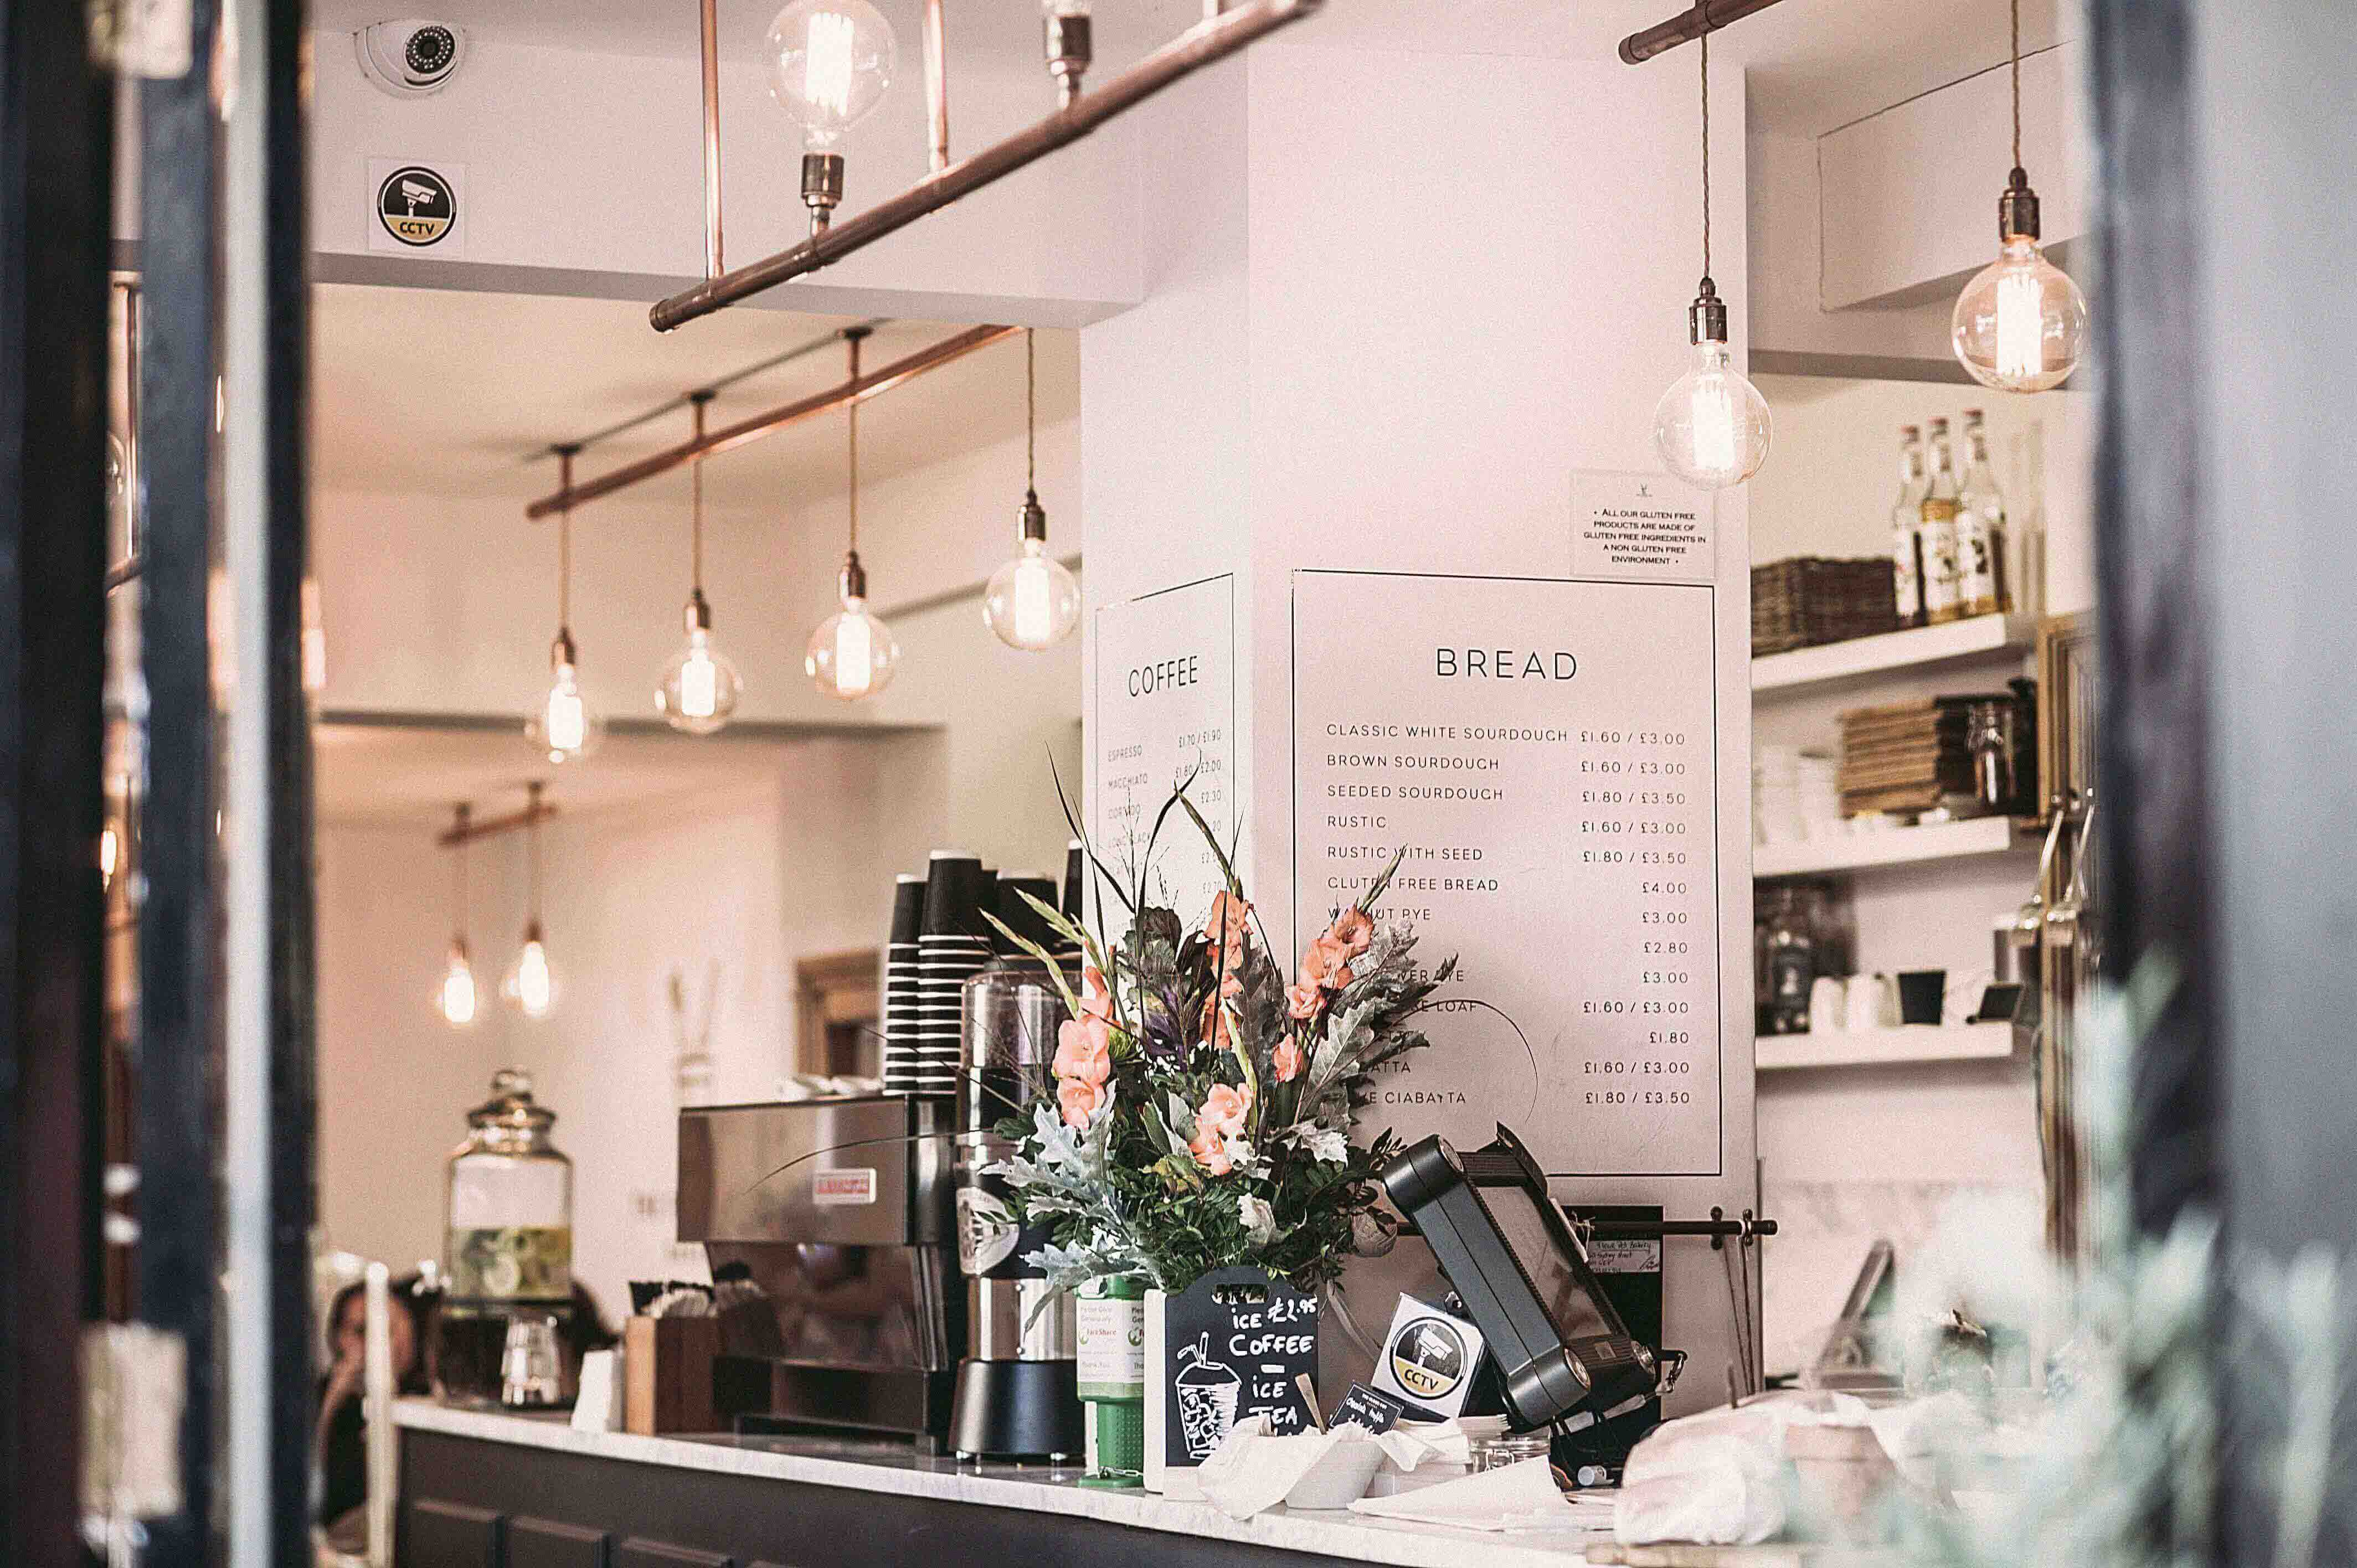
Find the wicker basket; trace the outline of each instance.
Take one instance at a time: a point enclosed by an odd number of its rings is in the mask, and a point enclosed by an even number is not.
[[[1752,650],[1755,657],[1897,630],[1893,566],[1889,558],[1838,559],[1805,556],[1754,566],[1751,576]]]

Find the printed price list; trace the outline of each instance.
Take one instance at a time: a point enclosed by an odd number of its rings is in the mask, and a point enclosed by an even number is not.
[[[1378,1085],[1375,1113],[1408,1137],[1437,1131],[1461,1145],[1481,1144],[1502,1121],[1556,1174],[1688,1174],[1719,1166],[1719,1013],[1712,590],[1704,585],[1473,578],[1401,579],[1378,574],[1299,573],[1295,579],[1297,929],[1309,933],[1405,853],[1381,912],[1415,926],[1427,961],[1459,953],[1460,973],[1429,1026],[1434,1048],[1399,1062]]]

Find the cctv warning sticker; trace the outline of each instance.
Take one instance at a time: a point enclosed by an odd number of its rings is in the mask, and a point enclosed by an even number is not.
[[[387,159],[371,159],[369,165],[373,200],[368,248],[378,253],[412,253],[430,250],[442,257],[464,253],[459,211],[465,169],[456,166],[432,166]]]

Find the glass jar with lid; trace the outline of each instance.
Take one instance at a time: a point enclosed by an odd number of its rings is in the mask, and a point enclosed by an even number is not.
[[[452,1306],[495,1307],[565,1305],[571,1298],[573,1163],[550,1140],[554,1112],[534,1102],[530,1075],[520,1069],[503,1069],[494,1075],[490,1100],[468,1112],[468,1134],[447,1162],[446,1301]]]

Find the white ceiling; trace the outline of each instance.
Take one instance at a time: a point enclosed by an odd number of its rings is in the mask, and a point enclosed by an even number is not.
[[[315,481],[325,489],[528,499],[557,488],[551,442],[592,434],[678,396],[691,387],[811,341],[846,324],[845,319],[767,310],[721,311],[692,334],[654,334],[637,302],[328,285],[313,291]],[[861,474],[870,479],[1019,435],[1023,418],[1023,349],[1011,338],[898,387],[863,408]],[[779,495],[840,490],[845,467],[844,419],[815,417],[709,463],[706,491],[715,506],[773,504]],[[707,414],[714,427],[841,383],[847,368],[839,342],[726,390]],[[1038,340],[1042,422],[1071,418],[1078,410],[1078,345],[1074,333],[1041,328]],[[580,478],[687,438],[691,417],[684,408],[595,446],[576,460]],[[881,327],[862,349],[869,370],[966,328],[896,321]]]
[[[414,826],[422,832],[449,825],[454,803],[469,801],[479,822],[522,809],[529,782],[544,782],[547,800],[569,817],[646,807],[670,800],[741,793],[774,782],[792,768],[796,739],[748,738],[739,730],[712,738],[647,735],[610,736],[587,761],[554,769],[527,745],[518,725],[514,730],[439,730],[330,723],[316,725],[315,809],[323,822]],[[879,736],[905,733],[888,726],[872,732]]]
[[[2007,0],[1787,0],[1731,26],[1714,43],[1714,62],[1747,68],[1752,75],[1754,119],[1777,129],[1815,134],[2005,60]],[[1502,48],[1559,47],[1575,58],[1609,59],[1622,37],[1685,9],[1684,0],[1329,0],[1322,14],[1303,25],[1302,33],[1372,47],[1448,48],[1477,54]],[[432,0],[426,10],[482,39],[633,55],[691,56],[697,48],[696,9],[685,0]],[[1112,69],[1178,33],[1201,16],[1200,0],[1096,0],[1099,70]],[[945,16],[953,67],[961,50],[1028,58],[1039,49],[1038,9],[1029,0],[949,0]],[[756,56],[778,0],[718,0],[723,54],[745,59]],[[317,27],[350,30],[385,17],[390,6],[371,0],[317,0],[311,13]],[[901,39],[905,76],[914,72],[921,36],[920,0],[876,0]],[[2026,50],[2056,42],[2059,0],[2025,0],[2022,20]],[[1685,48],[1642,69],[1692,70],[1694,50]]]

